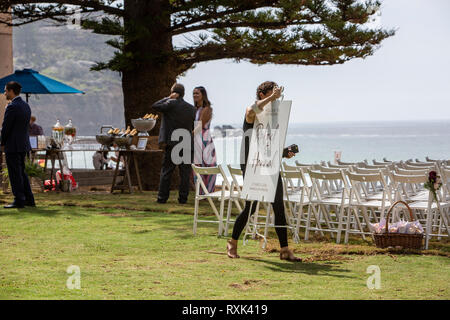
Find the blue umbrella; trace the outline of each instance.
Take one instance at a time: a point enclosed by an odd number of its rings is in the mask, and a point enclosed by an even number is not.
[[[12,74],[0,79],[0,90],[2,90],[8,82],[13,81],[19,82],[22,86],[22,93],[25,93],[27,102],[30,94],[83,94],[85,93],[77,89],[71,87],[65,84],[40,74],[36,71],[31,69],[24,69],[22,70],[16,70],[14,74]]]

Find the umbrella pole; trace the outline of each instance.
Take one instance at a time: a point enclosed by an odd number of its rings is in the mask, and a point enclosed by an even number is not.
[[[29,100],[29,95],[30,94],[26,93],[26,100],[27,104]]]

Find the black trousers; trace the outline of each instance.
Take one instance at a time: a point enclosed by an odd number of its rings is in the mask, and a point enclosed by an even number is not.
[[[177,165],[173,163],[171,158],[171,154],[173,146],[166,146],[165,151],[163,162],[160,175],[160,182],[158,196],[158,200],[165,201],[169,198],[171,182],[172,175],[174,170]],[[192,168],[190,163],[187,164],[183,163],[178,165],[180,175],[180,179],[179,194],[178,201],[182,202],[186,202],[188,198],[190,182],[190,179]]]
[[[25,162],[26,152],[14,152],[12,153],[5,153],[6,161],[11,188],[15,198],[14,202],[18,204],[24,204],[25,201],[30,202],[34,202],[34,197],[31,189],[29,180],[27,175],[25,171]]]
[[[272,205],[275,217],[275,226],[285,226],[286,224],[285,211],[283,201],[283,189],[282,184],[281,177],[279,174],[277,185],[275,197],[274,201]],[[248,220],[249,214],[253,214],[255,211],[257,203],[255,200],[252,207],[251,201],[246,201],[244,208],[237,218],[233,228],[232,239],[237,240],[239,239],[240,235],[245,227]],[[284,247],[288,246],[287,229],[284,227],[276,227],[275,229],[280,243],[280,247]],[[245,166],[240,166],[244,174],[245,176]]]

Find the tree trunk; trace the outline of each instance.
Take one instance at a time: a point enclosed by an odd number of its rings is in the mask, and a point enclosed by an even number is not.
[[[173,57],[172,36],[167,30],[170,26],[170,18],[168,0],[152,0],[146,1],[124,0],[126,16],[124,22],[126,30],[124,52],[132,57],[132,62],[122,71],[122,83],[124,98],[125,121],[127,126],[131,124],[131,119],[142,117],[147,113],[157,113],[151,109],[151,105],[158,100],[169,95],[171,87],[178,77],[177,68]],[[149,135],[159,135],[160,118],[155,127]],[[134,37],[127,37],[128,33]],[[134,36],[139,33],[139,37]]]
[[[150,108],[153,103],[169,95],[171,85],[175,82],[176,76],[171,74],[170,70],[166,70],[163,68],[155,68],[148,64],[143,70],[131,71],[123,71],[122,82],[124,101],[125,126],[131,126],[131,119],[141,118],[148,113],[158,114],[159,113]],[[155,127],[148,133],[152,136],[158,136],[161,120],[161,116],[160,113]]]
[[[131,119],[142,117],[148,113],[158,113],[151,109],[151,105],[158,100],[169,95],[171,87],[176,80],[178,68],[172,55],[172,35],[167,31],[170,24],[170,16],[167,0],[151,0],[147,1],[125,0],[124,5],[126,16],[124,23],[126,30],[124,52],[132,57],[130,64],[127,60],[126,68],[122,71],[122,84],[124,99],[125,125],[131,126]],[[157,190],[159,185],[159,175],[162,162],[163,152],[139,155],[138,158],[143,187],[147,190]],[[149,133],[152,137],[159,135],[161,114],[156,125]],[[178,186],[178,174],[174,174],[172,185],[173,189]],[[152,148],[157,148],[157,143],[152,143]],[[134,165],[129,170],[134,175]],[[139,33],[139,37],[134,36]]]

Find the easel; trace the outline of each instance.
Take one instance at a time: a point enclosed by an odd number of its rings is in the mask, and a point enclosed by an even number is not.
[[[264,202],[264,195],[261,200],[251,200],[250,210],[243,238],[243,245],[247,245],[248,241],[247,237],[251,235],[251,239],[256,239],[257,236],[261,237],[265,240],[262,247],[263,249],[267,246],[267,241],[268,227],[270,222],[270,218],[271,208],[272,208],[271,203]],[[264,204],[266,208],[266,216],[265,223],[258,223],[260,202]],[[264,234],[258,233],[258,225],[264,225]],[[256,201],[256,206],[255,210],[253,214],[251,214],[253,205],[255,204]],[[248,201],[248,195],[246,200],[244,201]]]
[[[252,161],[252,171],[247,165],[242,192],[247,202],[251,197],[251,207],[256,206],[253,216],[249,213],[246,229],[243,240],[245,246],[247,241],[247,237],[251,235],[253,239],[259,236],[264,239],[263,248],[265,248],[267,244],[268,227],[270,225],[276,228],[283,227],[294,229],[290,224],[290,220],[285,211],[286,225],[282,226],[275,225],[275,221],[271,225],[271,214],[273,207],[271,201],[275,201],[278,184],[277,179],[281,179],[280,172],[282,151],[286,136],[290,110],[292,101],[283,101],[284,97],[279,101],[273,102],[260,113],[256,117],[253,127],[257,132],[252,132],[248,154],[249,161]],[[261,203],[265,206],[266,210],[265,222],[258,222],[259,214],[259,208]],[[258,233],[258,225],[264,225],[264,234]],[[265,189],[257,188],[252,189],[252,185],[266,185]],[[275,155],[279,156],[279,162],[275,163],[273,162]],[[283,207],[285,204],[282,196],[281,200]],[[279,144],[272,144],[275,140]],[[272,150],[278,153],[272,154]],[[267,132],[261,131],[262,130],[267,130]]]
[[[268,235],[268,229],[271,223],[271,219],[273,211],[272,203],[270,202],[264,201],[264,196],[262,195],[261,200],[252,200],[251,201],[250,209],[251,209],[255,202],[256,201],[256,206],[255,211],[252,215],[250,210],[248,218],[243,239],[243,245],[246,245],[248,241],[247,237],[251,235],[251,238],[254,239],[258,236],[264,239],[262,247],[264,249],[266,248]],[[285,207],[285,215],[286,225],[275,225],[275,221],[271,227],[277,228],[281,227],[295,230],[295,226],[290,225],[290,220],[286,213],[287,211]],[[258,222],[259,214],[259,209],[261,202],[265,207],[266,211],[265,220],[264,222]],[[264,234],[258,233],[258,225],[264,225]],[[294,242],[298,244],[299,240],[298,235],[294,231]],[[248,194],[246,199],[240,198],[248,202]],[[285,206],[285,204],[283,199],[283,205]]]

